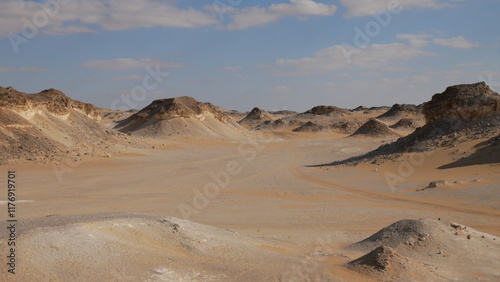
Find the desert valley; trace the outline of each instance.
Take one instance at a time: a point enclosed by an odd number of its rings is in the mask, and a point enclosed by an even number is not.
[[[50,89],[34,94],[21,93],[11,87],[0,88],[0,157],[1,185],[7,187],[7,180],[15,177],[14,200],[2,193],[0,205],[5,223],[9,203],[15,203],[15,229],[1,228],[1,281],[423,281],[498,281],[500,276],[500,97],[485,82],[449,86],[438,94],[428,93],[426,102],[420,105],[400,104],[377,107],[340,108],[333,105],[321,105],[301,113],[287,110],[273,111],[249,107],[249,112],[232,111],[188,97],[157,99],[141,110],[120,111],[101,108],[70,98],[72,94]],[[15,237],[15,259],[9,256],[10,243]],[[5,269],[11,269],[17,274],[11,276]]]

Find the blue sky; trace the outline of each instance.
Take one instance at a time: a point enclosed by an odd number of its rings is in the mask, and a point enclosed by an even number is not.
[[[70,97],[106,108],[142,108],[155,99],[187,95],[225,108],[246,111],[257,105],[269,111],[287,109],[302,111],[321,104],[352,108],[359,105],[372,106],[424,102],[450,85],[486,81],[495,91],[500,92],[500,0],[356,0],[290,0],[284,1],[216,0],[205,1],[135,0],[54,0],[38,1],[4,0],[0,4],[0,85],[12,87],[31,94],[50,87],[62,90]]]

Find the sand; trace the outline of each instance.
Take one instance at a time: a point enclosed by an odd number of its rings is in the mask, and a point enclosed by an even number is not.
[[[475,267],[454,267],[458,260],[453,256],[437,260],[423,260],[417,249],[415,256],[395,249],[397,259],[408,260],[413,270],[406,276],[365,272],[347,266],[348,262],[358,259],[371,250],[350,250],[345,247],[368,237],[383,228],[402,219],[429,219],[456,222],[487,234],[490,239],[500,235],[500,170],[498,164],[482,164],[438,169],[454,161],[452,151],[459,149],[472,155],[475,145],[488,140],[480,139],[460,144],[455,148],[439,148],[431,154],[405,155],[396,161],[347,167],[315,166],[364,153],[381,145],[381,139],[367,138],[352,139],[336,134],[287,133],[267,136],[265,140],[247,137],[233,140],[203,142],[199,140],[170,140],[164,147],[156,140],[149,141],[156,149],[138,149],[132,154],[81,162],[61,172],[48,165],[43,166],[15,165],[0,167],[2,175],[8,170],[16,170],[18,181],[18,274],[7,276],[5,268],[6,258],[2,253],[2,281],[42,281],[134,280],[151,281],[354,281],[376,279],[398,280],[428,278],[432,280],[475,279],[494,281],[500,277],[500,260],[483,261],[481,251],[469,251],[468,262]],[[450,185],[419,191],[435,180],[446,180]],[[429,267],[435,272],[435,276],[418,276]],[[4,253],[7,235],[4,229],[0,243]],[[387,176],[399,175],[398,182]],[[6,210],[5,204],[0,202],[0,208]]]
[[[0,167],[0,186],[9,188],[5,177],[8,171],[16,171],[15,196],[15,223],[7,221],[9,203],[6,198],[0,198],[4,227],[0,229],[1,260],[0,281],[467,281],[476,280],[497,281],[500,277],[500,195],[498,188],[500,183],[498,113],[500,98],[483,84],[453,86],[423,105],[426,121],[435,120],[412,133],[411,126],[394,131],[388,127],[406,116],[419,125],[423,118],[416,106],[404,105],[382,108],[348,110],[325,106],[315,107],[308,113],[271,113],[277,120],[243,128],[234,121],[244,115],[186,97],[158,100],[139,112],[109,111],[71,100],[55,89],[29,97],[50,101],[57,98],[68,103],[37,104],[32,116],[8,107],[33,107],[7,89],[3,89],[0,130],[7,138],[0,144],[6,161]],[[384,121],[368,128],[360,127],[357,139],[348,136],[367,120],[383,115]],[[448,116],[472,118],[471,122],[460,122],[440,133],[433,130],[452,124]],[[487,93],[470,106],[464,97]],[[460,110],[443,107],[449,95]],[[9,104],[11,96],[20,101],[14,105]],[[61,153],[51,157],[52,147]],[[385,145],[404,135],[392,145]],[[370,158],[357,157],[368,153]]]

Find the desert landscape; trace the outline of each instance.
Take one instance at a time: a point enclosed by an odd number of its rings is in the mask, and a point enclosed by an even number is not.
[[[250,106],[247,113],[230,110],[186,96],[158,98],[142,109],[122,111],[102,108],[70,98],[69,94],[53,89],[27,95],[11,87],[0,87],[0,157],[1,185],[7,187],[12,178],[12,195],[0,199],[2,214],[15,213],[15,222],[5,217],[6,228],[0,233],[2,281],[473,281],[499,281],[500,274],[500,95],[483,82],[449,86],[439,94],[428,93],[426,102],[420,105],[398,104],[381,107],[345,109],[332,105],[319,105],[304,112],[270,111]]]

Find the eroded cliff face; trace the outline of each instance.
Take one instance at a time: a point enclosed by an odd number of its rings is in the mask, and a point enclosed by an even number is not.
[[[36,94],[28,94],[17,91],[11,87],[0,87],[0,109],[12,110],[22,115],[23,117],[30,118],[36,114],[44,112],[66,120],[73,110],[74,111],[81,113],[94,120],[98,121],[102,118],[97,111],[96,107],[90,104],[74,100],[66,96],[63,92],[53,89],[48,89]]]
[[[116,153],[114,147],[126,142],[122,139],[124,135],[104,127],[98,122],[101,118],[97,108],[90,104],[74,100],[68,97],[62,92],[51,88],[35,94],[28,94],[17,91],[11,87],[0,87],[0,164],[25,161],[41,163],[58,162],[64,159],[71,158],[76,159],[80,156],[97,157],[104,156],[110,153]]]
[[[468,120],[489,117],[500,114],[500,95],[489,88],[483,81],[479,83],[457,85],[448,87],[443,93],[434,95],[430,101],[424,104],[423,112],[428,123],[441,119],[450,118],[457,118],[463,120]]]

